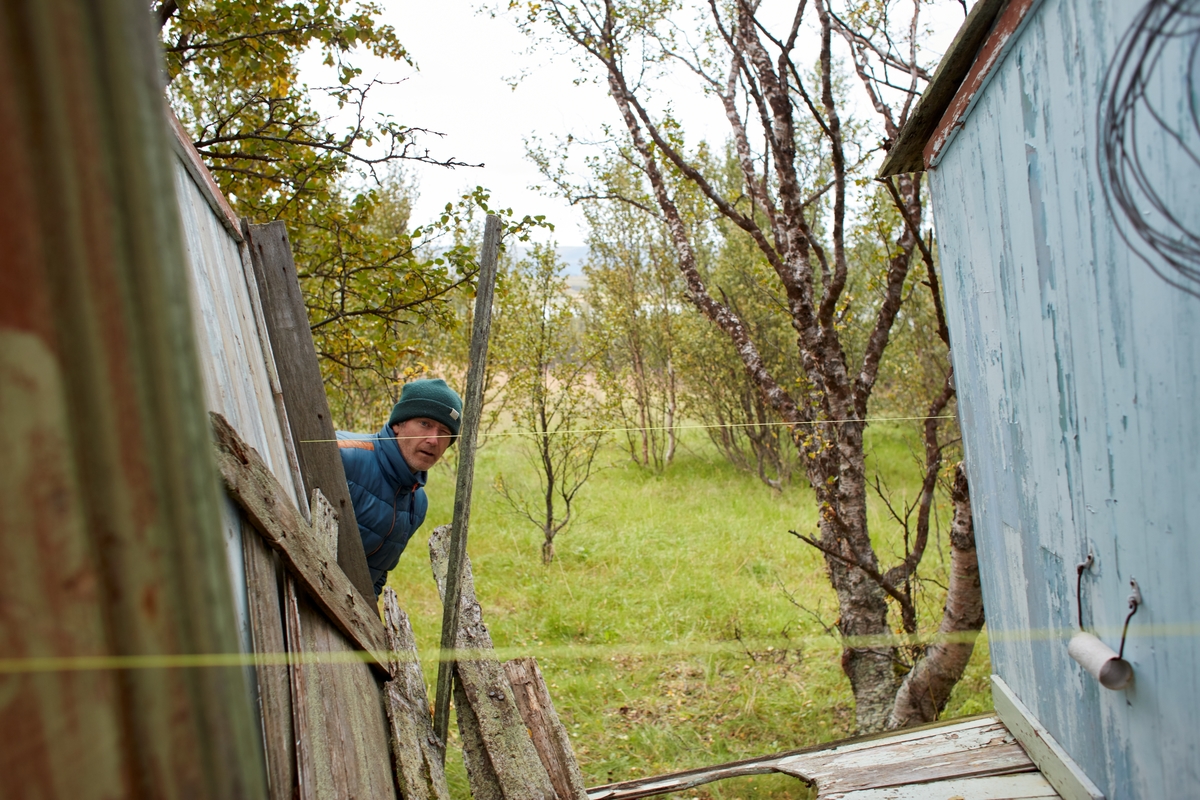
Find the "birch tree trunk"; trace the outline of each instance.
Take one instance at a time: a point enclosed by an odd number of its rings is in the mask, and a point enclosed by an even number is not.
[[[820,511],[817,534],[795,534],[822,553],[838,601],[843,669],[853,687],[858,731],[868,732],[937,715],[970,647],[929,647],[924,669],[909,671],[903,708],[896,706],[902,683],[918,622],[912,586],[928,540],[930,511],[942,461],[937,425],[953,396],[950,380],[932,405],[925,431],[926,455],[915,535],[910,526],[911,509],[893,513],[905,534],[904,560],[888,569],[881,566],[868,529],[868,482],[863,438],[872,394],[917,258],[925,261],[941,339],[948,345],[932,257],[920,236],[924,210],[920,176],[908,175],[886,185],[905,223],[887,237],[879,262],[851,265],[855,250],[848,243],[847,201],[855,181],[862,177],[862,143],[849,143],[841,118],[846,100],[836,77],[835,40],[842,40],[888,138],[895,139],[927,74],[917,63],[920,4],[914,4],[908,32],[898,36],[878,27],[888,25],[890,0],[853,5],[838,16],[827,0],[798,0],[789,28],[773,34],[752,0],[708,4],[710,19],[702,37],[713,49],[686,52],[670,8],[600,0],[529,2],[527,28],[543,20],[591,61],[606,82],[629,139],[622,155],[637,163],[670,236],[688,300],[728,338],[760,396],[791,429]],[[711,293],[698,262],[696,241],[714,214],[757,249],[775,281],[772,288],[790,318],[802,380],[784,380],[763,358],[759,343],[722,287]],[[678,123],[649,109],[651,77],[667,62],[683,64],[724,107],[739,184],[735,186],[700,156],[687,153]],[[943,628],[976,631],[977,580],[953,580]],[[866,298],[848,292],[852,269],[871,275]],[[889,604],[896,604],[908,642],[897,641],[889,624]],[[968,576],[974,549],[955,548],[955,569]],[[862,328],[852,356],[842,339],[849,319]],[[800,30],[808,20],[820,46],[803,51],[813,39]],[[806,78],[792,58],[811,64],[818,64]],[[685,203],[698,196],[705,209],[693,213]],[[968,526],[970,503],[955,501]],[[909,699],[922,692],[934,698],[931,705]]]

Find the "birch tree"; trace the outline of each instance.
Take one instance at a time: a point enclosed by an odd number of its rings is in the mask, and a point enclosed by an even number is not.
[[[942,467],[939,421],[954,396],[950,375],[929,405],[922,493],[904,554],[896,564],[885,567],[873,544],[866,517],[869,486],[863,442],[873,394],[888,343],[908,291],[919,279],[937,296],[936,271],[923,232],[925,209],[920,176],[903,176],[887,188],[904,219],[889,242],[883,264],[852,264],[849,209],[856,183],[865,183],[873,147],[856,148],[845,101],[835,85],[842,52],[868,96],[879,141],[895,139],[928,75],[918,62],[919,4],[876,0],[836,10],[830,0],[800,0],[788,15],[767,18],[756,0],[709,1],[706,8],[682,7],[673,1],[545,0],[524,6],[526,30],[569,45],[582,69],[607,85],[631,152],[645,177],[671,238],[688,300],[728,339],[763,400],[789,425],[821,512],[817,531],[796,535],[822,552],[838,605],[843,668],[854,693],[858,731],[865,732],[929,720],[940,711],[964,668],[982,618],[965,479],[956,483],[958,535],[950,537],[962,580],[952,581],[940,631],[952,640],[927,648],[898,641],[889,622],[889,603],[898,608],[899,628],[909,635],[918,632],[912,582],[928,544],[930,512]],[[711,213],[749,239],[768,268],[793,330],[798,381],[781,380],[731,298],[712,292],[699,263],[696,240],[679,198],[701,196]],[[685,145],[678,121],[656,106],[655,80],[670,68],[692,75],[725,115],[740,174],[736,187],[726,187]],[[680,22],[688,13],[706,16],[697,33]],[[847,288],[862,271],[870,272],[856,297]],[[862,326],[852,349],[846,327]]]
[[[542,561],[548,565],[554,560],[556,539],[578,515],[577,496],[592,474],[598,450],[604,439],[602,414],[598,413],[598,397],[591,380],[595,354],[586,347],[574,299],[569,295],[553,245],[538,245],[505,276],[504,303],[498,307],[494,328],[495,369],[504,376],[503,402],[520,437],[520,449],[537,477],[537,488],[525,487],[498,473],[494,486],[515,512],[542,531]]]

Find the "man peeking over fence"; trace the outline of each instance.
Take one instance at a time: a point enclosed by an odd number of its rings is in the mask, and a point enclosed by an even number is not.
[[[376,597],[381,594],[389,571],[395,567],[409,540],[425,519],[428,503],[424,489],[428,471],[440,458],[459,433],[462,410],[462,398],[441,379],[421,379],[405,384],[386,424],[378,434],[359,434],[337,431],[337,439]]]

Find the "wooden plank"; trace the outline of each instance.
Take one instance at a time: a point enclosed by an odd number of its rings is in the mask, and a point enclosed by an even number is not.
[[[879,741],[872,747],[849,749],[838,748],[782,760],[776,763],[777,770],[817,783],[820,797],[841,792],[933,781],[950,778],[1000,774],[1030,770],[1034,766],[1003,725],[998,723],[958,732],[931,731],[924,737],[903,739],[898,742]]]
[[[339,524],[337,512],[319,489],[314,489],[310,503],[312,527],[325,551],[330,558],[336,559],[337,555],[339,528]]]
[[[306,694],[295,702],[304,704],[308,723],[307,734],[316,798],[393,798],[397,795],[390,753],[389,730],[383,704],[383,690],[373,671],[359,660],[353,648],[302,590],[297,598],[298,636],[293,652],[294,662],[302,664],[307,677]]]
[[[1004,729],[993,714],[947,723],[933,723],[897,733],[888,732],[811,746],[797,750],[656,777],[633,780],[591,788],[587,793],[590,800],[628,800],[682,791],[719,780],[780,772],[791,774],[806,780],[818,780],[828,769],[830,764],[839,760],[843,770],[856,771],[873,763],[902,763],[912,755],[928,756],[935,762],[944,753],[953,753],[956,749],[977,750],[988,742],[1011,745],[1011,739],[996,734]],[[1018,751],[1010,750],[1006,755],[1014,760],[1012,771],[1024,771],[1034,768],[1028,758],[1020,758]]]
[[[390,725],[392,754],[395,775],[403,800],[449,800],[450,796],[444,772],[444,747],[434,735],[425,683],[410,622],[407,615],[400,609],[396,592],[386,586],[383,592],[383,609],[394,678],[385,684],[385,702]]]
[[[1024,22],[1040,0],[1010,0],[996,21],[986,40],[977,52],[974,62],[924,147],[922,155],[926,169],[936,167],[941,155],[961,128],[964,121],[1013,44],[1017,40]]]
[[[5,163],[0,188],[0,529],[0,720],[0,793],[13,798],[77,797],[248,798],[267,794],[248,671],[242,664],[172,669],[172,660],[240,652],[233,595],[222,534],[220,489],[209,461],[202,381],[198,365],[161,80],[161,54],[140,4],[6,0],[0,16],[0,149]],[[101,669],[85,670],[86,659],[115,659]]]
[[[463,556],[456,666],[455,704],[473,796],[477,798],[502,798],[506,800],[553,800],[555,792],[513,699],[513,691],[503,668],[494,656],[492,642],[483,622],[481,607],[476,600],[469,558]],[[429,543],[433,572],[444,602],[451,526],[444,525],[435,529]]]
[[[285,564],[313,599],[346,635],[369,655],[373,664],[387,677],[386,634],[373,606],[366,603],[328,553],[318,533],[303,519],[283,488],[268,469],[257,452],[245,443],[221,415],[211,414],[217,461],[228,490],[246,512],[247,517],[269,545],[280,553]]]
[[[1020,743],[1045,777],[1065,800],[1103,800],[1104,795],[998,675],[992,675],[992,681],[994,705],[997,713]]]
[[[862,790],[828,796],[829,800],[956,800],[1049,800],[1060,797],[1041,774],[1035,771],[1009,775],[958,779],[902,786]]]
[[[292,693],[293,733],[295,745],[297,789],[298,800],[316,800],[319,796],[317,789],[317,774],[313,760],[311,727],[308,716],[308,700],[314,695],[311,690],[307,664],[303,659],[292,657],[289,664],[289,676]],[[284,613],[288,650],[293,653],[301,652],[302,633],[298,590],[294,578],[289,575],[284,575]]]
[[[945,732],[933,730],[920,737],[899,737],[895,740],[883,739],[864,747],[837,747],[790,758],[779,759],[778,766],[782,769],[801,771],[815,777],[828,773],[867,767],[876,768],[893,764],[909,763],[924,758],[935,758],[960,752],[981,751],[1015,744],[1015,740],[1001,722],[995,720],[991,725],[973,727],[964,731]],[[1021,762],[1028,767],[1028,758]]]
[[[287,650],[281,599],[278,557],[266,545],[258,534],[247,526],[242,535],[250,622],[253,640],[260,712],[267,768],[268,788],[272,800],[292,800],[296,783],[296,761],[290,674],[286,659]]]
[[[362,598],[373,601],[375,596],[335,436],[316,353],[285,227],[281,221],[265,225],[246,225],[245,229],[273,352],[298,460],[307,496],[315,489],[320,488],[339,514],[338,563]]]
[[[513,689],[515,702],[541,760],[548,773],[556,794],[560,800],[566,800],[573,797],[582,800],[587,796],[583,778],[567,732],[557,715],[543,677],[534,657],[526,657],[505,662],[503,666]]]
[[[461,426],[453,517],[448,546],[448,563],[445,596],[451,598],[459,597],[462,565],[466,558],[477,436],[482,413],[485,377],[500,240],[500,222],[498,216],[489,214],[486,219],[480,262],[463,408],[464,415]],[[459,618],[460,605],[453,600],[444,603],[440,643],[442,654],[439,662],[436,686],[434,728],[436,734],[443,742],[447,738],[452,675],[454,663],[444,655],[455,648]]]
[[[303,694],[297,694],[293,703],[304,706],[306,751],[311,777],[311,795],[320,798],[395,798],[396,785],[392,775],[388,731],[382,700],[383,690],[369,666],[363,663],[352,646],[304,591],[296,591],[293,601],[295,622],[289,642],[294,664],[298,665],[303,676]],[[314,513],[314,519],[323,522],[331,530],[316,532],[317,539],[329,541],[336,527],[336,519],[328,514]],[[325,502],[317,489],[314,493],[314,512]]]
[[[488,753],[488,743],[484,740],[479,721],[459,680],[453,680],[453,698],[463,750],[463,756],[473,800],[504,800],[505,795]]]
[[[201,190],[204,198],[233,239],[240,243],[243,238],[238,219],[195,148],[193,142],[172,110],[168,107],[166,111],[172,135],[172,145],[191,176]]]
[[[858,790],[902,786],[965,777],[1000,775],[1029,771],[1033,768],[1021,747],[1014,742],[978,750],[953,751],[932,756],[892,760],[878,765],[868,762],[856,766],[831,764],[815,776],[820,800]],[[797,771],[780,769],[780,772],[808,778]]]
[[[929,138],[974,62],[976,55],[996,17],[1008,0],[978,0],[971,9],[942,60],[933,78],[926,87],[907,122],[901,130],[881,166],[878,177],[921,171],[924,167],[923,150]]]

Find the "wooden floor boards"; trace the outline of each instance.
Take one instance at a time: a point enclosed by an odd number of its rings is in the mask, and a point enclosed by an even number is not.
[[[819,800],[1029,800],[1058,797],[999,719],[992,715],[900,732],[837,742],[780,754],[662,776],[597,787],[588,791],[589,800],[625,800],[671,793],[723,779],[775,772],[789,774],[817,787]]]

